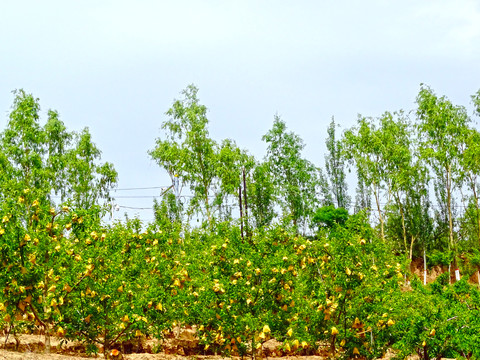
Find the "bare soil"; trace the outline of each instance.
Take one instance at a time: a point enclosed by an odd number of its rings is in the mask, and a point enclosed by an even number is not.
[[[83,345],[75,342],[66,342],[65,340],[57,338],[51,338],[51,354],[44,354],[45,347],[43,335],[19,335],[20,344],[18,348],[15,340],[11,335],[8,339],[4,336],[0,336],[0,360],[5,360],[9,359],[16,360],[84,360],[87,358],[95,358],[104,359],[104,356],[100,348],[97,355],[87,356]],[[198,343],[192,330],[182,330],[175,338],[169,339],[160,344],[157,340],[150,340],[144,341],[140,344],[134,344],[128,347],[125,354],[120,353],[118,357],[112,357],[112,359],[132,360],[165,360],[184,359],[215,360],[230,359],[225,357],[214,355],[203,355],[198,350]],[[323,360],[327,357],[314,355],[304,356],[282,356],[282,354],[278,349],[279,343],[272,339],[263,344],[263,353],[259,352],[257,357],[262,358],[271,358],[280,357],[285,360],[293,359],[312,360]],[[152,352],[161,347],[162,351],[157,353]]]
[[[443,266],[437,265],[426,269],[427,273],[426,280],[427,284],[434,282],[437,278],[439,276],[444,273],[448,273],[448,266]],[[417,275],[423,283],[424,273],[424,265],[423,258],[416,258],[418,259],[413,259],[410,265],[410,269],[411,273]],[[476,271],[470,276],[468,281],[473,284],[477,284],[480,285],[480,272]],[[455,269],[451,269],[450,280],[452,284],[456,281],[455,276]],[[463,278],[464,273],[459,275]]]

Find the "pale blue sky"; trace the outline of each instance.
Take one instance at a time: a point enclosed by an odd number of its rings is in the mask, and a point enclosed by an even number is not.
[[[211,136],[217,140],[231,138],[258,158],[262,158],[266,150],[261,138],[271,126],[277,112],[306,143],[305,156],[319,166],[323,166],[326,130],[332,116],[344,128],[354,125],[358,114],[375,117],[387,110],[413,109],[420,82],[428,84],[440,95],[447,95],[453,102],[470,107],[470,95],[480,89],[480,2],[469,0],[340,1],[274,0],[213,1],[95,0],[74,1],[62,0],[3,0],[0,5],[0,129],[4,128],[12,101],[11,90],[22,88],[40,98],[42,109],[56,108],[69,129],[76,131],[88,125],[105,161],[113,162],[120,175],[119,188],[169,185],[169,178],[147,155],[160,131],[165,111],[190,82],[198,86],[200,99],[209,109]],[[151,198],[117,198],[120,206],[151,207]],[[130,210],[129,215],[137,213],[146,221],[154,218],[149,210]],[[118,195],[158,195],[158,190],[150,191],[118,192]]]

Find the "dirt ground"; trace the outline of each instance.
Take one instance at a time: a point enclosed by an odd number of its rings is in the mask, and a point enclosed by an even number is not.
[[[69,360],[85,360],[85,357],[69,355],[53,354],[45,355],[47,354],[31,353],[26,352],[24,353],[14,352],[12,351],[0,350],[0,360]],[[184,360],[189,358],[185,356],[173,355],[169,355],[162,353],[157,354],[132,354],[126,355],[122,358],[128,360],[169,360],[180,359]],[[217,356],[207,356],[209,357],[201,356],[195,356],[196,359],[204,359],[208,358],[210,360],[216,359],[220,360],[224,358]],[[100,355],[96,358],[103,359],[103,355]]]
[[[103,354],[88,357],[85,353],[83,348],[79,343],[70,342],[61,344],[58,338],[51,338],[51,345],[52,349],[50,354],[44,354],[43,336],[39,335],[20,335],[21,346],[19,350],[14,352],[15,340],[10,338],[6,340],[5,336],[0,336],[0,360],[75,360],[98,359],[104,359]],[[232,358],[212,355],[183,355],[183,346],[187,349],[193,338],[192,333],[186,332],[182,332],[176,339],[170,340],[166,352],[152,353],[137,353],[123,354],[113,359],[122,360],[185,360],[189,359],[200,360],[226,360]],[[281,356],[281,354],[276,354],[274,349],[281,344],[272,339],[263,344],[264,353],[261,355],[257,355],[257,359],[272,360],[276,358],[280,360],[327,360],[327,356],[300,355],[294,356]],[[389,360],[394,357],[394,353],[389,351],[384,357],[378,360]],[[143,344],[148,351],[156,344],[153,342]],[[418,356],[411,356],[406,360],[420,360]],[[240,357],[232,357],[235,359],[240,360]],[[455,360],[453,359],[441,359],[444,360]]]
[[[11,337],[6,340],[5,336],[0,336],[0,360],[73,360],[84,360],[88,358],[85,353],[83,346],[80,344],[72,342],[62,343],[56,338],[51,339],[51,354],[44,354],[44,337],[41,335],[21,335],[19,338],[21,343],[19,351],[14,351],[15,345],[15,340]],[[212,355],[187,355],[189,347],[196,347],[196,341],[191,332],[182,332],[177,338],[168,340],[168,344],[163,344],[165,351],[157,353],[150,353],[158,343],[154,341],[147,341],[142,343],[142,348],[148,352],[124,354],[119,356],[118,359],[129,360],[173,360],[178,359],[215,360],[230,359],[224,357]],[[275,352],[275,348],[279,345],[275,340],[271,340],[264,344],[265,353],[269,355],[268,358],[279,357]],[[320,356],[284,356],[280,359],[287,360],[291,359],[314,360],[323,360],[327,358]],[[104,359],[103,354],[99,353],[96,358],[100,359]]]
[[[15,340],[11,338],[7,339],[3,336],[0,336],[0,360],[69,360],[104,359],[104,355],[100,353],[96,356],[87,357],[82,346],[73,342],[70,342],[61,344],[58,338],[51,338],[51,345],[52,349],[50,354],[44,354],[43,336],[39,335],[20,335],[21,346],[19,351],[14,351],[15,344]],[[203,360],[225,360],[230,358],[220,356],[195,354],[193,355],[186,355],[183,349],[187,350],[191,339],[192,333],[181,333],[179,337],[169,341],[168,346],[165,346],[165,351],[157,353],[135,353],[125,354],[113,359],[124,360],[184,360],[188,359]],[[271,360],[277,358],[283,360],[326,360],[327,356],[315,356],[311,355],[297,356],[281,356],[281,354],[276,354],[275,350],[279,343],[272,339],[263,344],[264,353],[261,355],[257,355],[257,359]],[[142,345],[149,351],[155,344],[146,342]],[[381,360],[388,360],[392,358],[393,353],[388,353]],[[419,360],[418,357],[412,357],[407,360]],[[238,356],[233,358],[240,359]]]
[[[84,348],[81,344],[73,342],[61,343],[59,338],[51,338],[51,354],[44,354],[44,339],[43,335],[22,335],[19,337],[21,344],[19,351],[14,351],[15,345],[15,340],[11,337],[0,336],[0,360],[71,360],[104,359],[103,353],[99,353],[96,357],[92,356],[88,357],[85,353]],[[189,359],[200,360],[226,360],[231,358],[213,355],[190,354],[185,354],[190,346],[196,346],[196,342],[193,331],[181,331],[175,339],[169,339],[167,344],[163,344],[165,351],[157,353],[144,352],[124,354],[112,359],[123,360],[185,360]],[[276,348],[281,344],[272,339],[263,344],[264,353],[261,355],[257,355],[257,359],[273,360],[277,358],[281,360],[326,360],[328,356],[315,356],[311,355],[297,356],[285,356],[275,353]],[[150,351],[158,345],[158,341],[144,341],[142,345],[146,351]],[[389,360],[394,357],[394,353],[389,351],[380,360]],[[416,355],[408,358],[407,360],[421,360]],[[240,360],[239,356],[232,358]],[[453,359],[441,359],[444,360],[455,360]]]

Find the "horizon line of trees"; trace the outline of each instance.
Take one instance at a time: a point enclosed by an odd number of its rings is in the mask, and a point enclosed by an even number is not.
[[[473,117],[480,115],[480,90],[472,96],[474,111],[470,115],[464,106],[453,104],[446,96],[439,96],[428,86],[421,84],[416,100],[417,108],[411,111],[386,112],[378,117],[359,116],[356,125],[346,130],[339,136],[336,131],[338,126],[333,117],[327,129],[325,164],[323,169],[303,156],[304,142],[298,135],[288,130],[285,120],[275,114],[272,128],[261,138],[267,144],[267,151],[263,159],[256,159],[245,150],[238,148],[234,140],[226,139],[218,143],[209,136],[207,109],[198,99],[198,89],[193,84],[187,87],[166,113],[169,119],[162,123],[163,134],[149,154],[171,177],[177,191],[168,193],[160,203],[154,203],[156,221],[175,222],[188,227],[194,214],[205,219],[204,226],[213,227],[216,221],[233,220],[232,207],[227,205],[227,199],[237,198],[241,222],[247,229],[260,229],[275,222],[291,227],[298,233],[313,234],[343,222],[350,212],[366,211],[376,228],[382,241],[392,241],[400,252],[411,258],[421,256],[422,252],[436,250],[443,253],[445,264],[455,260],[455,255],[460,251],[480,248],[480,213],[479,190],[480,158],[480,133],[473,125]],[[347,171],[355,171],[358,181],[354,199],[348,194]],[[180,201],[179,193],[186,187],[192,196],[190,201]]]
[[[262,138],[268,147],[264,159],[256,159],[229,138],[218,142],[210,137],[208,126],[207,107],[199,102],[197,87],[189,85],[166,113],[168,119],[162,123],[163,134],[148,155],[171,176],[172,186],[154,206],[155,222],[167,228],[191,228],[194,215],[202,219],[201,226],[212,229],[221,221],[237,221],[245,236],[277,222],[297,233],[313,236],[318,232],[327,233],[334,226],[345,222],[350,213],[366,212],[381,240],[393,243],[396,249],[410,258],[419,257],[425,251],[442,253],[444,264],[456,262],[456,254],[463,251],[480,250],[480,133],[473,125],[473,116],[480,116],[480,90],[472,96],[473,112],[469,113],[465,107],[454,104],[444,96],[437,96],[431,88],[422,84],[416,100],[417,108],[411,111],[386,112],[378,117],[358,117],[356,125],[337,134],[338,125],[333,117],[327,129],[324,169],[303,156],[304,140],[288,129],[285,121],[275,114],[272,127]],[[46,124],[40,125],[39,100],[22,90],[14,91],[15,98],[6,128],[0,134],[0,200],[5,205],[19,197],[24,189],[32,189],[42,200],[55,206],[54,196],[61,198],[58,202],[77,209],[98,208],[98,220],[106,215],[113,198],[109,191],[116,186],[118,177],[112,163],[100,163],[101,152],[92,141],[88,128],[76,133],[68,131],[56,112],[49,110]],[[346,171],[355,171],[358,180],[354,198],[349,195]],[[233,212],[232,200],[239,212]],[[189,197],[182,196],[182,191],[188,191]]]

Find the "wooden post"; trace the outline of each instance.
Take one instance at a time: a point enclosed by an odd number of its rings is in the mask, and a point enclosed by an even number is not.
[[[239,186],[239,193],[238,191],[239,197],[239,202],[240,216],[240,220],[241,234],[242,240],[244,239],[243,228],[243,218],[242,201],[242,193],[241,186]]]

